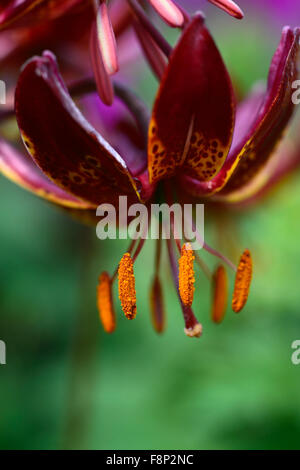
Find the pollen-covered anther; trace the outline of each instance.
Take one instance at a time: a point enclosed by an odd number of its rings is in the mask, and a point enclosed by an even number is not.
[[[226,311],[228,296],[228,279],[226,271],[223,265],[219,265],[214,273],[212,281],[212,308],[211,313],[212,321],[216,323],[221,323],[225,315]]]
[[[181,252],[181,256],[179,260],[179,291],[181,299],[184,305],[191,306],[193,301],[194,293],[195,288],[194,287],[195,278],[194,273],[194,265],[193,267],[195,257],[192,250],[191,245],[188,243],[182,246]]]
[[[137,313],[136,304],[136,299],[135,280],[133,266],[133,261],[129,253],[125,253],[122,258],[119,264],[118,274],[119,282],[119,296],[121,303],[123,311],[126,317],[131,320],[135,318]]]
[[[110,278],[107,272],[103,272],[99,277],[99,282],[97,288],[97,304],[99,312],[99,316],[102,323],[104,329],[107,333],[111,333],[115,330],[116,324],[115,314],[113,305],[112,292],[112,286]]]
[[[250,287],[252,276],[252,260],[250,251],[246,249],[241,256],[236,275],[234,291],[232,301],[232,307],[233,311],[237,313],[240,312],[245,305],[249,294]]]

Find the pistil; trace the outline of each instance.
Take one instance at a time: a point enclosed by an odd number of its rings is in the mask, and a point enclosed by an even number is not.
[[[200,337],[202,333],[202,325],[198,321],[195,316],[190,306],[186,306],[182,301],[179,292],[178,274],[177,263],[174,254],[172,244],[172,242],[169,238],[167,241],[167,245],[171,271],[176,289],[180,302],[183,314],[185,325],[184,331],[187,336],[192,337]]]

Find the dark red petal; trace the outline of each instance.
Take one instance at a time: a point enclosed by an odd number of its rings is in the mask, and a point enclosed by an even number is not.
[[[74,6],[82,2],[82,0],[64,0],[63,2],[60,0],[1,0],[2,5],[0,7],[0,30],[9,26],[27,15],[26,21],[33,22],[31,21],[37,22],[43,19],[49,20],[58,17]]]
[[[157,181],[163,177],[172,175],[178,167],[182,167],[180,171],[202,181],[210,180],[222,166],[231,145],[234,121],[235,106],[231,82],[221,57],[208,30],[204,25],[204,21],[202,15],[198,13],[183,33],[179,42],[170,58],[170,62],[161,84],[155,103],[149,130],[148,164],[151,181]]]
[[[186,180],[187,188],[195,195],[208,195],[222,190],[222,194],[227,194],[238,190],[254,178],[267,162],[272,155],[295,109],[292,99],[292,95],[295,91],[292,87],[293,82],[298,78],[297,62],[299,53],[299,45],[300,29],[293,31],[287,26],[283,31],[281,41],[271,63],[268,82],[268,88],[263,101],[255,118],[249,114],[249,131],[236,132],[240,139],[236,138],[227,160],[219,173],[210,183],[199,183],[190,179]],[[239,120],[236,125],[239,126]]]
[[[37,195],[52,202],[69,208],[84,209],[90,208],[91,206],[76,198],[66,192],[49,180],[35,164],[30,157],[23,154],[2,139],[0,139],[0,172],[9,179],[15,183]]]
[[[17,120],[23,140],[29,152],[36,163],[52,181],[75,196],[93,204],[98,204],[102,202],[112,202],[120,195],[127,195],[137,200],[136,185],[123,159],[86,120],[70,98],[59,73],[55,58],[50,52],[44,52],[43,57],[34,57],[24,66],[17,84],[15,102]]]

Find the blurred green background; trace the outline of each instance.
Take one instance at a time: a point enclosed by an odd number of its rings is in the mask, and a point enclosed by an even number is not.
[[[0,338],[7,344],[7,365],[0,366],[0,448],[5,449],[50,449],[65,448],[100,449],[299,449],[300,425],[300,367],[291,363],[291,342],[300,338],[299,241],[300,174],[296,175],[255,208],[230,215],[230,229],[222,232],[214,214],[206,218],[206,240],[215,246],[217,240],[235,242],[238,254],[247,246],[253,253],[255,270],[250,299],[243,312],[237,316],[228,309],[224,324],[217,326],[210,323],[210,285],[198,270],[196,280],[195,313],[203,324],[203,337],[196,341],[184,336],[182,317],[165,257],[161,268],[168,316],[167,331],[160,337],[151,329],[148,294],[153,268],[153,242],[148,242],[136,264],[138,315],[133,323],[123,318],[116,292],[115,301],[118,318],[117,332],[110,336],[103,333],[95,305],[95,290],[98,276],[103,269],[114,270],[127,245],[118,241],[99,242],[93,229],[82,226],[55,208],[1,178],[0,282]],[[219,13],[208,20],[231,73],[242,92],[246,92],[255,80],[266,77],[269,63],[280,37],[280,27],[268,14],[260,20],[249,12],[247,19],[241,24]],[[157,85],[146,71],[139,88],[150,102]],[[216,260],[205,256],[213,267]]]

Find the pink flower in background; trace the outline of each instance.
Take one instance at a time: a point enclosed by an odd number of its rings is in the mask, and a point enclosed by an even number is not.
[[[250,2],[256,10],[260,8],[266,13],[272,17],[279,25],[288,24],[292,26],[299,23],[300,16],[300,4],[299,0],[253,0]]]

